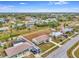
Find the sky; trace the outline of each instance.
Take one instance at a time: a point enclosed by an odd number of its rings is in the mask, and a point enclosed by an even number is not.
[[[0,12],[79,12],[79,1],[0,1]]]

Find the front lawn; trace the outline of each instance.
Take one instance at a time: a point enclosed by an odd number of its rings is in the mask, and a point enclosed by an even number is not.
[[[61,37],[57,37],[59,38],[54,38],[51,40],[57,43],[59,43],[66,39],[67,38]]]
[[[55,45],[49,42],[47,43],[43,43],[38,46],[41,50],[41,52],[43,52],[49,49],[54,46],[55,46]]]

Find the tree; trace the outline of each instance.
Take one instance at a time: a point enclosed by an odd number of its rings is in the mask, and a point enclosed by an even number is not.
[[[2,27],[3,23],[1,21],[0,23],[0,27]]]
[[[53,28],[58,26],[60,24],[56,21],[53,21],[51,22],[52,21],[48,22],[48,26],[50,27],[54,27]]]

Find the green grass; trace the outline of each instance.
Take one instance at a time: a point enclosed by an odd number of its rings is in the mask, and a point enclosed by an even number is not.
[[[48,27],[37,27],[37,29],[31,29],[30,31],[26,29],[20,30],[16,30],[18,31],[14,30],[12,32],[10,37],[10,33],[6,34],[1,33],[0,36],[0,41],[8,40],[8,38],[14,37],[20,35],[26,34],[31,32],[36,31],[47,28]]]
[[[61,37],[56,38],[53,39],[51,40],[57,43],[59,43],[66,39],[67,38]]]
[[[55,46],[55,45],[49,42],[50,43],[42,43],[42,44],[38,46],[41,50],[41,52],[43,52],[54,46]]]
[[[48,56],[51,52],[53,52],[54,51],[59,47],[57,46],[45,54],[41,56],[44,57]]]
[[[0,36],[0,39],[1,41],[6,40],[11,37],[10,36],[9,34],[5,34],[5,35]]]
[[[79,58],[79,47],[74,53],[77,58]]]
[[[54,46],[54,44],[50,43],[46,43],[39,45],[39,47],[41,50],[43,52]]]
[[[72,39],[70,38],[68,38],[68,39],[61,43],[62,44],[63,44],[69,41],[70,40]],[[77,36],[79,34],[72,36],[73,37]]]
[[[73,58],[72,52],[74,48],[78,45],[79,45],[79,42],[75,43],[72,47],[67,50],[67,54],[69,58]]]

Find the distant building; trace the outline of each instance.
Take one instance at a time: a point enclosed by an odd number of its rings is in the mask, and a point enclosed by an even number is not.
[[[71,32],[73,31],[73,28],[69,27],[64,27],[64,24],[62,24],[61,27],[61,31],[62,33]]]
[[[55,18],[50,18],[46,19],[46,21],[57,21],[57,19]]]
[[[29,21],[33,19],[29,16],[26,16],[25,19],[27,21]]]
[[[68,32],[72,32],[73,30],[73,28],[63,28],[65,29],[61,32],[65,33]]]
[[[33,22],[29,22],[25,24],[25,27],[27,28],[31,28],[35,25],[34,24]]]
[[[20,24],[14,24],[13,23],[12,28],[14,28],[14,29],[18,27],[19,29],[21,27],[22,28],[24,24],[18,23]]]
[[[4,32],[9,30],[9,28],[7,27],[1,27],[0,30],[0,32]]]
[[[5,23],[5,21],[6,23],[5,18],[0,18],[0,22]]]

